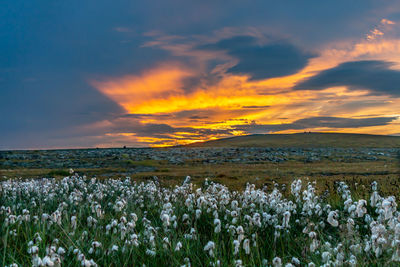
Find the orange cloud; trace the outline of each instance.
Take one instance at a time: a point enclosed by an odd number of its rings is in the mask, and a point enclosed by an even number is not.
[[[268,124],[289,124],[297,120],[311,117],[326,116],[349,118],[364,118],[378,116],[400,117],[400,99],[386,96],[371,96],[367,90],[349,90],[345,86],[330,88],[319,91],[294,91],[290,89],[300,81],[326,69],[334,67],[343,62],[368,59],[389,60],[400,64],[400,39],[380,39],[372,41],[349,42],[334,44],[320,50],[319,56],[311,59],[305,68],[292,75],[255,81],[244,75],[234,75],[224,72],[228,67],[223,64],[216,66],[213,71],[220,74],[219,80],[206,86],[202,85],[188,90],[184,87],[186,79],[199,76],[199,72],[207,60],[219,55],[205,53],[204,51],[193,51],[196,59],[207,58],[199,63],[200,67],[189,68],[176,62],[168,62],[155,67],[140,74],[106,79],[102,81],[91,81],[93,85],[101,92],[124,108],[128,114],[149,114],[154,116],[141,117],[139,121],[143,124],[151,123],[168,125],[172,127],[181,127],[176,132],[164,134],[164,137],[156,136],[140,136],[130,133],[112,134],[120,137],[129,138],[155,146],[186,144],[196,141],[213,139],[233,135],[242,135],[247,133],[234,127],[238,125],[251,123]],[[296,130],[285,130],[280,132],[297,132],[307,130],[383,134],[396,134],[400,132],[400,123],[398,119],[387,125],[353,128],[319,128]],[[164,39],[157,40],[166,49],[178,55],[190,56],[191,45],[169,45]],[[200,132],[185,131],[185,126]],[[227,130],[221,132],[203,131],[204,129],[213,130]],[[382,21],[386,25],[394,25],[394,22]],[[156,45],[149,42],[147,45]]]
[[[142,104],[156,99],[161,100],[172,95],[176,96],[183,94],[182,86],[184,78],[188,77],[192,74],[190,70],[177,66],[172,63],[169,65],[163,65],[145,72],[138,76],[127,76],[120,78],[107,80],[102,82],[96,81],[92,81],[92,84],[101,92],[106,95],[119,104],[129,113],[139,113],[143,110],[138,109]]]

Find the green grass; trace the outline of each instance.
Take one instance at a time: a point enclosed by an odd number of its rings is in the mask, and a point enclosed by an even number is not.
[[[249,219],[244,218],[246,214],[252,215],[256,212],[277,215],[277,226],[282,223],[282,211],[272,202],[262,202],[260,198],[250,202],[244,201],[245,197],[231,191],[229,203],[223,204],[217,199],[227,190],[203,184],[199,187],[206,200],[213,200],[217,205],[209,211],[212,205],[199,206],[195,200],[191,209],[184,203],[189,196],[199,198],[196,188],[189,187],[173,191],[169,188],[153,188],[147,190],[142,186],[125,181],[101,181],[93,182],[89,179],[80,179],[70,178],[70,182],[64,184],[49,182],[46,187],[37,188],[34,180],[31,187],[19,186],[15,183],[13,190],[9,187],[0,194],[0,199],[3,205],[11,207],[12,214],[20,215],[23,209],[29,209],[31,220],[18,222],[10,225],[0,224],[1,235],[0,250],[2,266],[14,263],[24,266],[30,266],[31,256],[27,254],[28,243],[37,233],[43,239],[39,244],[39,256],[44,257],[48,246],[58,240],[57,247],[62,246],[67,251],[63,258],[62,266],[77,266],[81,264],[71,250],[78,248],[88,259],[92,258],[101,266],[180,266],[184,264],[185,258],[189,258],[192,266],[211,266],[219,259],[222,266],[235,266],[234,259],[241,259],[246,266],[262,266],[264,258],[271,264],[272,258],[279,256],[285,264],[296,256],[304,267],[310,260],[318,265],[322,264],[321,253],[325,250],[322,245],[328,241],[334,247],[341,243],[345,246],[346,260],[351,253],[348,246],[361,242],[364,237],[370,235],[370,229],[364,229],[364,218],[354,218],[355,222],[360,228],[351,237],[346,229],[348,213],[344,209],[343,200],[335,192],[325,199],[316,200],[324,207],[328,204],[339,211],[341,227],[336,228],[329,225],[326,221],[328,211],[324,211],[321,216],[313,215],[301,215],[304,202],[287,193],[286,200],[277,196],[275,200],[284,205],[290,201],[297,203],[296,212],[292,212],[289,229],[280,231],[280,237],[275,237],[275,227],[265,222],[259,228],[249,223]],[[224,226],[231,225],[237,226],[242,225],[245,229],[245,237],[256,243],[256,247],[251,246],[251,254],[246,254],[241,243],[239,254],[233,255],[233,240],[238,238],[236,234],[230,234],[223,226],[220,234],[214,231],[214,215],[212,209],[215,209]],[[380,266],[384,264],[392,266],[390,247],[378,258],[371,252],[357,255],[358,266]],[[131,222],[131,213],[135,213],[139,219],[130,233],[122,239],[120,227],[116,226],[117,232],[106,233],[106,227],[114,219],[120,224],[127,227],[126,223],[121,223],[123,216]],[[316,228],[320,245],[318,254],[309,251],[310,239],[303,231],[305,226],[318,225],[322,220],[327,226]],[[166,202],[171,202],[173,215],[177,217],[178,223],[176,228],[172,226],[164,227],[160,215]],[[155,246],[156,256],[147,256],[146,249],[152,246],[148,241],[144,216],[150,221],[155,233]],[[237,223],[233,223],[231,215],[227,214],[226,210],[231,208],[231,200],[238,200],[241,208]],[[43,213],[51,214],[57,210],[61,211],[61,224],[41,220]],[[127,244],[125,252],[121,250],[132,233],[139,234],[140,245],[136,247]],[[215,243],[215,257],[210,257],[203,249],[209,240]],[[100,241],[102,246],[96,253],[89,254],[92,241]],[[91,207],[95,204],[100,204],[105,215],[98,217]],[[128,200],[121,211],[115,210],[114,205],[120,199]],[[197,239],[185,239],[184,235],[190,233],[191,227],[197,230]],[[90,215],[98,220],[96,226],[88,226],[87,219]],[[77,216],[77,229],[73,230],[70,219],[72,215]],[[173,250],[179,240],[184,245],[180,251]],[[374,219],[377,215],[372,207],[367,211]],[[110,252],[111,245],[118,245],[118,252]],[[203,211],[198,219],[194,215],[197,208]],[[358,192],[353,192],[353,201],[361,198]],[[2,211],[0,219],[4,222],[8,215]],[[163,247],[165,236],[169,239],[170,245]],[[185,224],[182,218],[185,213],[190,216]],[[38,221],[34,222],[33,216],[38,216]],[[38,205],[32,206],[32,199]],[[42,194],[47,191],[52,194]]]
[[[47,177],[61,177],[59,176],[64,177],[70,175],[69,171],[67,170],[61,169],[57,169],[59,170],[52,170],[47,173]]]
[[[155,160],[142,160],[140,161],[128,160],[123,161],[128,165],[131,166],[136,166],[153,167],[162,165],[162,162]]]

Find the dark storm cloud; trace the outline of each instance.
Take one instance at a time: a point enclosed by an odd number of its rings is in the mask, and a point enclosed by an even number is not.
[[[400,71],[389,69],[394,63],[383,61],[372,60],[368,61],[356,61],[343,63],[333,68],[321,72],[316,75],[297,84],[294,88],[298,90],[320,90],[337,86],[346,86],[352,89],[368,89],[374,94],[387,94],[395,96],[400,96]]]
[[[398,118],[396,117],[379,117],[356,119],[350,118],[328,117],[311,117],[309,118],[301,119],[296,121],[292,123],[282,124],[258,124],[236,125],[234,129],[244,131],[248,133],[264,133],[280,131],[287,130],[298,130],[310,128],[319,128],[323,127],[334,128],[354,128],[374,126],[380,126],[389,124],[389,123]]]
[[[249,36],[236,36],[231,38],[222,40],[214,44],[205,45],[198,47],[199,49],[214,50],[220,50],[224,51],[229,55],[237,59],[238,63],[229,69],[229,72],[237,74],[246,74],[251,76],[251,78],[256,80],[269,78],[289,75],[297,72],[306,66],[309,59],[316,55],[302,51],[301,49],[286,41],[281,41],[264,44],[260,43],[255,37]]]

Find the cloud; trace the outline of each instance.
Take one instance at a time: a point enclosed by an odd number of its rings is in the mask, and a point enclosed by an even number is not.
[[[189,126],[177,127],[164,123],[143,123],[135,119],[127,118],[120,118],[110,122],[110,124],[105,127],[94,132],[93,129],[89,129],[88,136],[93,136],[94,133],[99,133],[102,135],[125,140],[125,144],[136,144],[145,143],[154,146],[159,146],[183,144],[201,140],[231,136],[229,129],[194,128]],[[130,137],[130,139],[123,138],[124,137]]]
[[[374,29],[370,31],[370,32],[367,36],[367,40],[374,40],[381,36],[385,35],[384,34],[382,31],[376,28],[374,28]]]
[[[298,120],[293,124],[306,128],[322,127],[339,128],[354,128],[365,127],[385,125],[398,118],[396,117],[381,117],[367,118],[357,119],[351,118],[329,117],[313,117],[311,118],[307,118]]]
[[[381,112],[384,114],[377,115],[370,112],[374,111],[379,113],[379,109],[383,107],[387,108],[387,110],[390,110],[390,105],[396,104],[386,100],[380,99],[370,99],[370,96],[365,99],[357,99],[353,100],[349,99],[340,99],[328,100],[325,109],[320,113],[325,115],[338,114],[338,113],[343,114],[355,114],[360,110],[362,115],[364,110],[369,110],[368,116],[379,116],[384,115],[385,112]],[[316,98],[315,101],[319,101]]]
[[[164,99],[174,95],[174,96],[183,94],[182,86],[184,78],[189,77],[192,73],[188,70],[171,62],[162,65],[150,70],[145,71],[139,75],[130,75],[120,78],[103,81],[92,81],[93,86],[99,89],[99,91],[122,106],[128,113],[138,113],[137,106],[141,105],[145,101],[157,99]],[[146,111],[152,113],[152,112],[148,110]]]
[[[327,92],[290,90],[299,80],[346,61],[372,59],[387,60],[400,62],[400,44],[397,31],[398,5],[393,1],[329,1],[292,2],[256,0],[249,5],[237,0],[227,5],[221,1],[123,1],[90,0],[69,2],[67,6],[59,1],[53,4],[11,1],[7,8],[0,10],[0,30],[2,38],[0,45],[0,147],[23,148],[90,146],[122,144],[141,145],[156,142],[152,133],[177,138],[198,138],[204,128],[220,129],[254,120],[261,124],[270,124],[285,122],[318,115],[344,117],[399,114],[399,100],[383,95],[378,98],[370,95],[361,99],[382,99],[383,107],[364,107],[355,113],[332,109],[338,106],[320,98]],[[343,42],[345,47],[375,28],[384,33],[384,38],[359,44],[351,51],[327,51],[324,57],[314,57],[300,47],[323,54],[326,49]],[[330,93],[330,98],[353,99],[351,93],[343,88]],[[395,124],[375,131],[398,132]],[[205,130],[203,140],[216,135]],[[152,139],[141,139],[146,131]],[[180,136],[176,131],[188,131]],[[331,107],[331,112],[323,112]]]
[[[388,29],[389,31],[391,27],[396,24],[395,22],[387,19],[381,19],[380,24],[378,25],[374,28],[366,35],[366,39],[370,41],[373,41],[383,36]]]
[[[397,119],[397,117],[380,117],[366,118],[356,119],[352,118],[330,117],[311,117],[297,120],[291,123],[277,124],[257,124],[237,125],[233,127],[236,130],[243,131],[249,133],[261,133],[276,132],[288,130],[298,130],[314,128],[356,128],[386,125],[393,121]]]
[[[243,35],[220,40],[215,43],[199,46],[196,48],[202,50],[223,51],[238,61],[234,66],[229,68],[230,73],[242,75],[249,75],[253,80],[258,80],[289,75],[297,72],[306,66],[309,60],[316,55],[306,52],[286,41],[276,41],[263,43],[255,37]]]
[[[281,124],[258,124],[254,122],[243,121],[244,124],[235,125],[221,129],[198,127],[194,128],[189,126],[177,127],[172,126],[166,123],[143,123],[131,118],[120,118],[111,122],[111,124],[101,130],[100,133],[110,136],[130,136],[138,140],[146,140],[147,143],[155,145],[162,144],[187,143],[192,141],[205,140],[215,137],[219,138],[224,137],[233,136],[235,132],[240,132],[243,134],[266,133],[283,131],[288,130],[299,130],[315,128],[356,128],[387,125],[398,117],[384,117],[362,118],[358,119],[352,118],[328,117],[311,117],[297,120],[291,123]]]
[[[386,25],[392,25],[397,24],[395,22],[387,19],[382,19],[381,22],[381,24]]]
[[[242,106],[243,109],[259,109],[268,108],[271,106],[269,105],[263,105],[259,106],[255,105],[252,105],[248,106]]]
[[[312,77],[302,81],[297,84],[293,89],[300,90],[321,90],[332,87],[345,86],[352,90],[361,90],[366,89],[371,91],[371,93],[380,95],[383,94],[388,94],[394,96],[400,96],[400,71],[391,69],[389,68],[394,65],[394,63],[376,60],[371,60],[367,61],[355,61],[343,63],[333,68],[323,71]]]

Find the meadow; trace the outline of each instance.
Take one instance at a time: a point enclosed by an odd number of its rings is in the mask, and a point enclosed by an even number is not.
[[[397,208],[399,193],[399,148],[386,145],[376,148],[366,147],[367,141],[355,148],[256,148],[252,147],[222,148],[116,149],[33,151],[6,151],[0,153],[0,225],[0,266],[239,266],[398,266],[400,262],[400,213]],[[77,169],[65,168],[68,163]]]
[[[1,182],[0,193],[0,219],[4,222],[1,227],[1,256],[2,266],[218,266],[345,266],[397,265],[400,260],[400,214],[397,209],[396,198],[392,196],[381,196],[376,181],[371,184],[371,192],[368,198],[362,199],[352,193],[346,183],[338,183],[336,187],[337,193],[333,195],[315,193],[315,182],[294,179],[287,190],[276,184],[271,188],[259,189],[249,183],[243,191],[232,191],[223,185],[205,180],[201,187],[194,186],[188,176],[180,187],[165,188],[160,186],[158,180],[138,183],[129,179],[108,179],[100,180],[75,174],[71,175],[62,179],[14,179]]]

